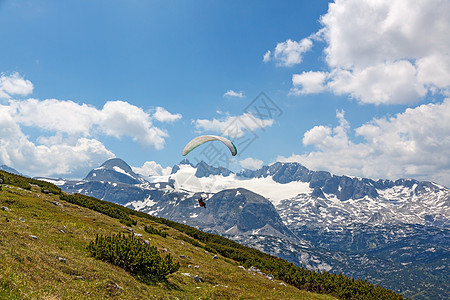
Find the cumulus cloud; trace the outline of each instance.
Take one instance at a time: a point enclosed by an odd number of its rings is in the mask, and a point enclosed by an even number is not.
[[[329,69],[327,72],[305,72],[293,75],[293,87],[291,94],[321,93],[325,90],[340,95],[346,94],[362,103],[381,104],[411,104],[423,99],[428,92],[448,95],[450,91],[450,37],[448,33],[450,29],[450,2],[428,0],[411,2],[406,0],[390,1],[349,0],[331,2],[327,13],[321,17],[320,21],[323,27],[319,31],[311,36],[320,37],[326,44],[324,51],[326,63]],[[291,47],[280,46],[280,53],[291,52],[283,49]],[[276,57],[268,53],[268,58]],[[285,59],[285,61],[302,61]]]
[[[0,105],[0,162],[11,166],[26,174],[44,176],[72,176],[76,178],[84,177],[89,169],[110,158],[116,156],[99,140],[106,135],[116,138],[128,137],[145,147],[160,149],[164,147],[165,139],[168,135],[166,131],[153,125],[153,121],[172,122],[181,118],[181,114],[172,114],[163,108],[159,106],[154,113],[145,111],[141,108],[124,101],[107,101],[101,109],[85,104],[81,104],[71,101],[52,99],[40,100],[36,99],[16,100],[8,98],[8,104]],[[16,74],[7,77],[2,75],[0,92],[7,96],[14,95],[25,95],[32,91],[33,84]],[[34,133],[34,140],[24,133],[25,128],[32,128]],[[165,168],[160,172],[166,172]]]
[[[225,94],[224,92],[224,96],[230,97],[234,97],[243,98],[244,96],[242,91],[238,92],[236,92],[232,90],[228,90]]]
[[[294,86],[291,90],[291,94],[301,94],[318,93],[323,91],[327,88],[323,85],[328,75],[326,72],[316,72],[310,71],[308,72],[304,72],[301,74],[293,74],[292,81]]]
[[[263,161],[258,159],[252,158],[249,157],[249,158],[244,159],[239,161],[240,164],[243,168],[252,170],[256,170],[262,167],[263,163]]]
[[[152,116],[141,108],[124,101],[107,101],[101,110],[86,104],[80,104],[70,101],[51,99],[40,101],[36,99],[28,99],[23,101],[11,100],[8,109],[9,113],[13,116],[15,121],[22,125],[35,127],[47,131],[53,131],[72,135],[77,134],[86,137],[98,132],[117,138],[127,136],[144,146],[148,146],[160,149],[164,148],[165,139],[168,135],[165,131],[157,127],[152,124]],[[156,111],[159,118],[165,118],[165,122],[170,118],[175,119],[179,117],[171,114],[162,108]]]
[[[299,42],[289,39],[284,42],[278,43],[272,55],[271,50],[266,52],[263,58],[263,62],[267,63],[272,60],[274,60],[278,66],[283,66],[290,67],[295,65],[301,63],[303,58],[303,54],[311,49],[313,44],[311,39],[306,38],[299,41]]]
[[[180,120],[182,117],[182,115],[178,113],[176,114],[172,114],[162,107],[157,107],[155,113],[153,114],[153,118],[160,122],[166,122],[171,123]]]
[[[394,179],[402,177],[409,177],[424,180],[432,180],[450,186],[450,158],[447,154],[450,146],[450,117],[450,99],[446,99],[440,104],[428,104],[409,109],[390,118],[375,119],[359,127],[352,131],[342,112],[336,113],[340,124],[333,128],[326,126],[315,126],[304,134],[303,143],[314,147],[316,150],[307,154],[299,155],[294,154],[289,157],[278,157],[279,161],[297,161],[314,170],[327,170],[339,174],[349,174],[373,178],[387,178]],[[363,138],[363,142],[357,143],[350,141],[349,136],[351,132]]]
[[[41,176],[60,175],[70,175],[76,177],[81,177],[85,175],[86,170],[97,165],[99,161],[103,161],[114,156],[100,141],[83,137],[63,140],[59,137],[50,138],[40,140],[49,144],[36,144],[27,137],[22,131],[19,125],[14,119],[7,106],[0,106],[0,161],[5,164],[13,166],[25,173],[37,174]]]
[[[109,135],[119,138],[123,136],[130,136],[135,141],[144,146],[151,146],[158,150],[163,148],[165,143],[164,138],[169,135],[163,130],[152,125],[151,116],[140,108],[123,101],[110,101],[105,104],[102,110],[102,114],[101,123],[99,125],[100,129]]]
[[[263,57],[263,62],[265,63],[269,62],[271,58],[271,54],[272,54],[270,50],[268,50]]]
[[[273,119],[260,119],[256,117],[250,113],[245,113],[239,116],[228,116],[224,118],[218,119],[214,118],[213,120],[203,119],[198,119],[193,121],[195,128],[201,132],[211,131],[231,137],[236,138],[242,137],[246,132],[253,132],[258,129],[264,129],[265,127],[269,127],[273,125],[274,121]]]
[[[153,176],[170,175],[172,168],[170,167],[163,168],[162,166],[154,161],[147,161],[140,167],[132,167],[133,171],[138,174],[146,176]]]
[[[31,94],[33,90],[33,84],[28,80],[26,80],[17,73],[13,73],[12,75],[8,76],[2,73],[0,77],[0,99],[4,98],[5,99],[10,99],[14,95],[18,95],[25,96]]]
[[[78,134],[89,137],[92,125],[100,120],[101,112],[94,107],[84,104],[79,104],[72,101],[64,101],[53,99],[49,99],[41,101],[34,99],[29,99],[21,101],[12,99],[7,107],[11,116],[13,116],[15,121],[22,125],[36,127],[46,131],[52,131],[61,132],[69,134]]]
[[[382,104],[406,104],[413,103],[426,95],[427,91],[423,82],[418,79],[416,68],[408,61],[398,61],[393,63],[382,63],[378,65],[374,65],[361,70],[355,70],[351,71],[345,70],[336,70],[330,74],[332,79],[328,82],[328,86],[336,95],[347,94],[363,103]]]

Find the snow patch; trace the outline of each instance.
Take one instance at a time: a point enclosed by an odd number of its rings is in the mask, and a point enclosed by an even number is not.
[[[151,196],[148,196],[147,198],[141,201],[133,201],[129,202],[124,205],[126,207],[131,206],[134,208],[132,209],[138,210],[138,211],[143,209],[146,208],[154,206],[154,205],[158,203],[152,200],[151,201]]]
[[[113,167],[113,168],[116,172],[124,174],[128,176],[132,177],[131,175],[121,168],[116,166]]]
[[[294,181],[287,183],[279,183],[273,180],[272,177],[254,178],[243,178],[231,173],[229,176],[217,175],[211,175],[207,177],[196,178],[195,174],[198,169],[188,165],[179,165],[180,169],[176,173],[171,175],[170,179],[174,181],[175,190],[191,193],[203,192],[204,193],[216,193],[226,189],[244,188],[261,195],[271,201],[274,205],[278,205],[282,200],[292,198],[300,194],[310,194],[312,190],[306,182]],[[236,196],[240,195],[238,190]]]
[[[63,185],[67,182],[65,180],[59,179],[57,180],[45,178],[39,178],[39,180],[42,180],[53,184],[59,186]]]

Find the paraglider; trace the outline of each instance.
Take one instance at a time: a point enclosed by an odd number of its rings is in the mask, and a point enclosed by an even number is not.
[[[205,203],[203,198],[202,197],[201,195],[198,199],[199,206],[202,207],[206,208],[206,203]]]
[[[228,139],[221,136],[211,135],[203,135],[195,138],[190,141],[184,148],[181,155],[185,156],[193,150],[199,146],[207,142],[214,141],[219,141],[226,145],[230,151],[232,156],[236,156],[237,154],[237,149],[235,145]],[[201,195],[198,199],[198,203],[200,207],[206,208],[206,204],[204,200],[205,200]]]
[[[183,150],[182,155],[184,156],[186,155],[194,149],[203,144],[207,142],[214,141],[220,141],[226,145],[230,151],[232,155],[232,156],[236,156],[237,152],[237,150],[235,146],[231,141],[226,138],[220,136],[210,135],[203,135],[197,137],[193,139],[187,144]]]

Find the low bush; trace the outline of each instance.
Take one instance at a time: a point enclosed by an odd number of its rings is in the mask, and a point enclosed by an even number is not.
[[[95,241],[91,241],[88,247],[90,254],[97,259],[107,262],[120,267],[138,277],[138,279],[146,283],[151,283],[156,281],[165,280],[169,274],[176,272],[180,266],[178,262],[175,263],[169,254],[163,257],[159,254],[156,247],[145,244],[142,240],[137,238],[132,235],[118,234],[117,235],[107,236],[97,235]]]
[[[168,234],[165,232],[154,227],[150,225],[145,225],[144,229],[147,233],[152,234],[156,234],[161,236],[165,238],[166,238]]]

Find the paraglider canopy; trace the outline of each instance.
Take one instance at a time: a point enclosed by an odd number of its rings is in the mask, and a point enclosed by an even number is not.
[[[231,152],[232,156],[234,156],[237,154],[237,150],[235,146],[231,141],[226,138],[220,136],[210,135],[203,135],[193,139],[187,144],[183,150],[182,155],[184,156],[186,155],[194,149],[199,146],[207,142],[212,141],[220,141],[226,145]]]

